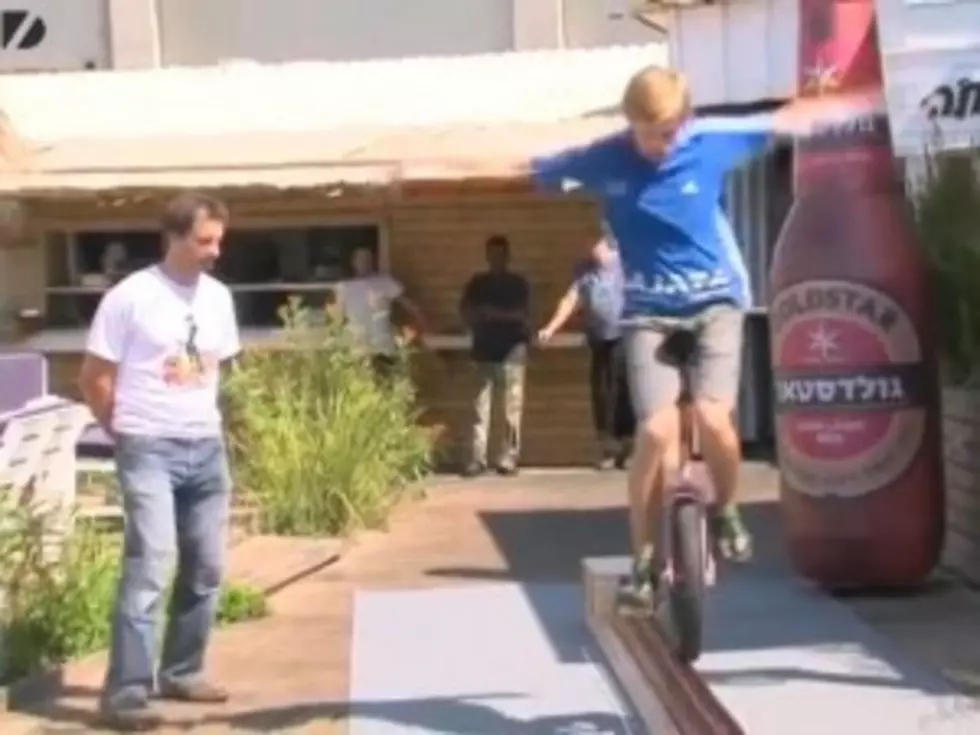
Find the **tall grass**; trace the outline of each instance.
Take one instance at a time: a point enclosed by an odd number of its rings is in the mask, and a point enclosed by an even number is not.
[[[970,150],[963,153],[925,154],[925,175],[911,193],[918,238],[925,250],[933,282],[944,383],[957,386],[975,386],[980,380],[980,175],[980,151]]]
[[[358,350],[344,327],[324,313],[305,310],[294,300],[282,311],[287,347],[246,353],[228,380],[229,428],[237,484],[259,506],[266,531],[286,535],[337,535],[357,527],[371,527],[383,524],[391,507],[411,481],[421,476],[429,466],[431,444],[428,433],[417,424],[418,413],[405,359],[388,382],[376,380],[367,356]]]

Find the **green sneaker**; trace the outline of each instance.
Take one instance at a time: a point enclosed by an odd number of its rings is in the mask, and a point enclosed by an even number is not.
[[[650,611],[653,607],[655,590],[654,588],[652,571],[653,567],[653,553],[651,549],[644,552],[639,558],[634,560],[631,573],[621,579],[617,592],[617,605],[628,608]]]
[[[738,507],[734,504],[721,507],[713,507],[711,513],[711,530],[715,543],[720,554],[723,558],[740,563],[748,562],[752,558],[753,552],[751,536],[743,524]]]

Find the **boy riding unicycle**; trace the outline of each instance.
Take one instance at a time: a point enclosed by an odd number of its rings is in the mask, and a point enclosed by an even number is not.
[[[748,284],[740,253],[720,206],[726,174],[764,152],[775,134],[802,135],[873,112],[879,104],[877,95],[854,95],[794,100],[773,113],[731,118],[693,116],[687,80],[677,71],[650,66],[638,72],[628,81],[621,104],[628,125],[621,131],[587,144],[525,163],[472,167],[475,173],[494,176],[527,172],[543,187],[564,192],[570,182],[597,197],[618,248],[625,283],[623,317],[627,371],[637,422],[635,448],[629,476],[630,528],[633,568],[621,589],[622,601],[650,604],[664,557],[658,541],[665,483],[674,482],[679,469],[681,369],[686,370],[690,392],[689,410],[714,491],[714,501],[708,511],[708,522],[722,554],[736,561],[750,557],[752,545],[737,509],[737,484],[740,462],[740,440],[734,416],[739,385],[744,315],[748,300]],[[691,340],[683,366],[673,357],[670,341],[679,333]]]

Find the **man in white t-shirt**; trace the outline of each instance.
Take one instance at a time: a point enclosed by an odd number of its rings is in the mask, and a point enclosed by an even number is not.
[[[397,361],[397,344],[392,317],[392,307],[397,304],[409,317],[420,332],[424,332],[424,321],[420,309],[405,295],[404,286],[389,275],[377,271],[374,254],[369,248],[357,248],[352,255],[351,266],[354,277],[338,284],[337,293],[339,306],[351,330],[370,353],[375,370],[382,375],[390,373]]]
[[[178,195],[165,208],[161,220],[164,255],[160,263],[128,275],[105,295],[92,322],[79,382],[89,408],[115,441],[116,468],[125,517],[123,566],[114,616],[110,660],[100,707],[107,725],[116,729],[139,730],[156,727],[162,721],[149,705],[152,696],[195,702],[224,702],[228,693],[202,678],[204,655],[213,621],[224,568],[231,485],[218,401],[219,367],[238,353],[240,346],[233,302],[228,288],[207,273],[217,259],[229,214],[221,202],[195,192]],[[169,619],[157,668],[157,635],[175,553],[178,562]]]

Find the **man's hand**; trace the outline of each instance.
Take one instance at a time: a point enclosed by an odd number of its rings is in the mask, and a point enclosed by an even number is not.
[[[87,352],[84,357],[78,380],[79,387],[85,401],[96,420],[108,434],[112,435],[111,426],[118,366],[114,363]]]
[[[537,341],[541,344],[546,344],[554,337],[555,330],[549,325],[539,330],[537,334]]]

